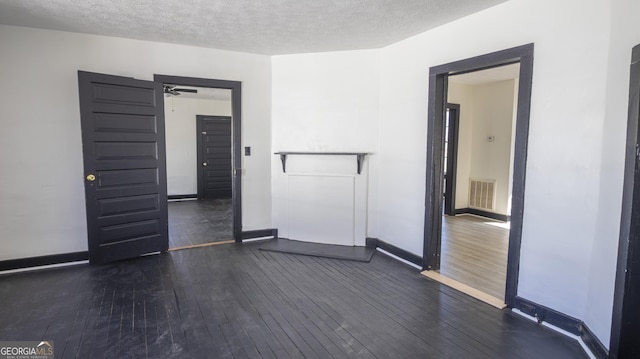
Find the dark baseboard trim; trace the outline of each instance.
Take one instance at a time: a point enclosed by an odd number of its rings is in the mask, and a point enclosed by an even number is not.
[[[526,314],[536,318],[539,323],[546,322],[575,335],[580,335],[580,329],[583,323],[579,320],[562,313],[520,297],[515,297],[515,308]]]
[[[0,271],[20,269],[42,266],[67,263],[72,262],[88,260],[89,256],[88,251],[84,251],[82,252],[76,252],[53,255],[35,257],[31,257],[16,259],[0,261]]]
[[[377,238],[371,238],[367,237],[366,240],[366,247],[373,248],[379,248],[396,256],[421,267],[423,266],[423,261],[422,257],[416,255],[400,248],[385,242]]]
[[[600,359],[605,359],[609,356],[608,351],[605,347],[584,322],[580,320],[520,297],[516,297],[514,308],[537,319],[539,323],[546,322],[554,326],[580,337],[596,357]]]
[[[609,352],[605,346],[602,343],[595,335],[586,324],[582,323],[581,328],[581,333],[580,335],[585,344],[598,359],[605,359],[609,358]]]
[[[244,231],[242,233],[242,240],[249,239],[265,237],[269,237],[278,238],[278,230],[276,229],[260,229],[262,230],[258,230]]]
[[[481,210],[472,208],[463,208],[461,209],[456,209],[455,212],[456,215],[461,214],[471,214],[489,218],[505,222],[509,222],[510,220],[510,216],[502,214],[495,213]]]
[[[169,195],[166,197],[170,200],[189,199],[198,199],[197,194],[190,194],[188,195]]]

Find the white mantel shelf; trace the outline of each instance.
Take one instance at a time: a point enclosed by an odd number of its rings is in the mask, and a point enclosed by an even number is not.
[[[361,175],[362,166],[365,156],[371,154],[367,152],[310,152],[288,151],[280,151],[273,154],[279,155],[282,163],[283,172],[286,173],[286,166],[287,156],[292,155],[319,155],[328,156],[326,155],[335,156],[356,156],[357,166],[357,173]]]

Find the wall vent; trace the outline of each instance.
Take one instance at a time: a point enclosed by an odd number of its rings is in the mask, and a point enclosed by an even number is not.
[[[495,209],[496,182],[495,180],[481,179],[470,179],[469,196],[469,207],[479,209],[494,211]]]

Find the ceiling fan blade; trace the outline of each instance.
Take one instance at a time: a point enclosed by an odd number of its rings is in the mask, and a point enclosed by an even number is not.
[[[177,96],[175,95],[180,95],[180,93],[176,91],[176,89],[172,86],[165,85],[163,88],[163,93],[170,95]]]
[[[173,88],[173,91],[183,92],[192,93],[198,93],[198,91],[197,89],[179,88]]]

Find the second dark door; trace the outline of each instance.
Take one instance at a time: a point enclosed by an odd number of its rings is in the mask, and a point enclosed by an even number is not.
[[[225,116],[207,116],[197,115],[198,161],[199,170],[198,179],[198,198],[203,199],[209,199],[232,198],[232,148],[231,117]]]

